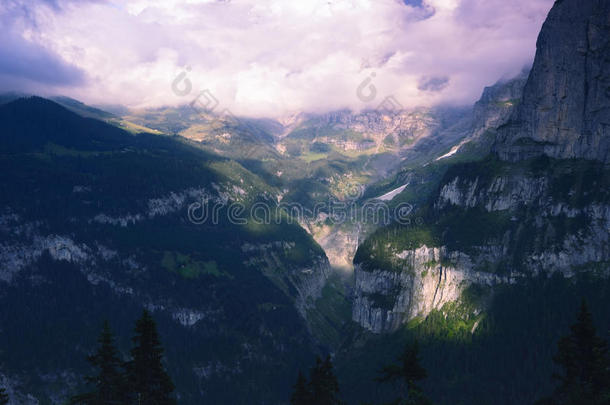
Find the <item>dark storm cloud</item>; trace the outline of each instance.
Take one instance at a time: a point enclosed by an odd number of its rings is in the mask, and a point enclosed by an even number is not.
[[[85,75],[81,70],[68,64],[59,57],[41,46],[23,39],[15,35],[10,35],[0,38],[0,75],[16,80],[23,79],[43,84],[52,85],[76,85],[84,83]],[[8,83],[0,83],[6,89]]]
[[[37,16],[31,7],[33,4],[45,6],[49,13],[61,12],[61,3],[57,0],[41,0],[37,1],[25,0],[10,0],[0,5],[0,23],[3,27],[3,34],[0,38],[0,90],[29,90],[31,83],[36,83],[46,86],[73,86],[85,83],[85,75],[83,71],[69,64],[39,41],[35,42],[24,37],[24,33],[28,32],[35,37],[39,30]]]

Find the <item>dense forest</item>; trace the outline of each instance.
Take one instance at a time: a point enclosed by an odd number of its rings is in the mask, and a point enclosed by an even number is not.
[[[71,397],[68,402],[75,405],[175,405],[180,403],[173,393],[174,385],[165,368],[164,352],[154,319],[148,311],[144,311],[136,322],[132,339],[132,347],[127,358],[117,348],[109,322],[104,322],[98,341],[98,346],[87,358],[93,373],[84,377],[82,384],[84,392]],[[610,405],[610,361],[608,343],[597,333],[591,313],[583,300],[574,322],[553,350],[554,372],[545,377],[554,384],[553,391],[547,396],[540,398],[535,405]],[[430,376],[423,365],[419,343],[416,339],[407,343],[398,357],[378,370],[373,382],[389,387],[393,399],[387,402],[349,402],[354,404],[371,405],[433,405],[421,383]],[[308,374],[299,372],[289,400],[290,405],[346,405],[330,355],[323,358],[317,357]],[[4,405],[9,401],[6,392],[0,390],[0,401]]]

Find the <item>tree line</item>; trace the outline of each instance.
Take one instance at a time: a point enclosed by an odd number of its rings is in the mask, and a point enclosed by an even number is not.
[[[176,405],[173,383],[163,365],[163,351],[154,319],[146,309],[136,323],[129,360],[123,362],[115,345],[115,339],[108,322],[104,323],[96,351],[86,358],[96,371],[94,375],[86,376],[84,380],[89,389],[85,392],[71,397],[68,403],[72,405]],[[550,395],[537,401],[535,405],[610,405],[610,362],[608,344],[597,333],[591,315],[584,300],[578,315],[568,334],[560,339],[554,360],[559,371],[551,376],[556,382],[556,387]],[[396,399],[384,405],[433,405],[418,384],[428,376],[421,362],[417,340],[407,344],[395,363],[383,367],[375,380],[379,383],[394,385]],[[290,405],[345,405],[340,398],[340,389],[331,359],[329,355],[324,359],[318,357],[307,376],[299,371],[290,400]],[[7,405],[10,400],[5,389],[0,387],[0,405]]]
[[[568,334],[560,339],[554,359],[558,372],[551,375],[557,386],[550,395],[537,401],[534,405],[610,405],[610,363],[608,343],[597,334],[591,314],[583,300],[578,316]],[[433,405],[418,384],[427,377],[427,372],[421,364],[417,340],[407,345],[395,363],[383,367],[375,381],[379,383],[389,383],[393,385],[396,396],[394,400],[383,405]],[[323,362],[319,357],[309,373],[309,380],[299,371],[290,402],[291,405],[341,405],[339,385],[333,370],[331,358],[327,357]]]
[[[386,405],[432,405],[430,401],[424,394],[418,382],[427,377],[427,371],[421,366],[418,345],[415,341],[407,345],[395,364],[387,365],[380,371],[376,381],[380,383],[390,383],[395,386],[397,395],[396,399]],[[290,405],[345,405],[340,398],[339,384],[333,370],[333,365],[329,355],[324,361],[318,357],[315,364],[309,372],[309,379],[301,372],[299,372],[290,401]]]

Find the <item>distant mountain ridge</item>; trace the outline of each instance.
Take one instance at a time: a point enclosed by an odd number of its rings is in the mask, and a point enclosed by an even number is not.
[[[102,148],[103,151],[108,147],[115,149],[127,146],[128,144],[125,134],[121,129],[98,120],[83,117],[74,113],[54,102],[40,97],[31,96],[26,98],[19,98],[0,106],[0,122],[3,127],[0,137],[0,151],[7,152],[23,152],[41,150],[46,142],[54,142],[66,147],[71,146],[85,150]]]

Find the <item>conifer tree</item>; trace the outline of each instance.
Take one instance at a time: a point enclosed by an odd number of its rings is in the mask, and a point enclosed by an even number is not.
[[[408,404],[419,405],[430,404],[430,402],[424,395],[417,383],[427,377],[427,371],[420,365],[419,351],[419,347],[416,341],[406,345],[404,350],[398,359],[398,364],[393,364],[383,367],[376,381],[382,383],[392,383],[397,384],[399,388],[400,396],[390,404]]]
[[[316,363],[310,370],[310,376],[309,381],[300,371],[293,389],[293,393],[290,402],[291,405],[339,405],[343,404],[339,397],[339,384],[333,370],[333,364],[329,355],[323,360],[319,357],[316,358]]]
[[[163,359],[163,351],[157,331],[156,325],[150,313],[145,310],[141,318],[136,322],[135,333],[133,340],[134,346],[131,352],[132,359],[127,364],[129,386],[132,403],[136,405],[174,405],[175,401],[172,396],[174,386],[162,363]]]
[[[333,370],[333,365],[330,356],[327,356],[323,362],[319,356],[316,360],[316,364],[311,370],[310,375],[309,390],[311,394],[311,405],[337,405],[342,403],[339,398],[339,384]]]
[[[98,340],[99,345],[97,351],[94,355],[88,357],[88,360],[98,371],[97,375],[86,377],[86,381],[95,388],[91,391],[74,397],[70,400],[70,404],[99,405],[123,405],[127,404],[126,391],[126,380],[121,368],[122,364],[119,358],[117,350],[114,343],[114,338],[109,325],[107,321],[104,322],[102,331]]]
[[[293,388],[293,393],[290,400],[290,405],[310,405],[311,403],[310,392],[308,386],[308,382],[306,378],[300,370],[296,382]]]
[[[570,333],[559,341],[557,353],[554,358],[555,363],[561,368],[561,372],[552,376],[558,381],[558,386],[552,396],[537,403],[542,404],[573,405],[585,404],[590,405],[610,405],[610,363],[608,357],[608,347],[606,342],[597,335],[591,315],[584,300],[576,321],[570,328]]]
[[[7,405],[9,400],[8,394],[6,392],[5,388],[0,388],[0,405]]]

